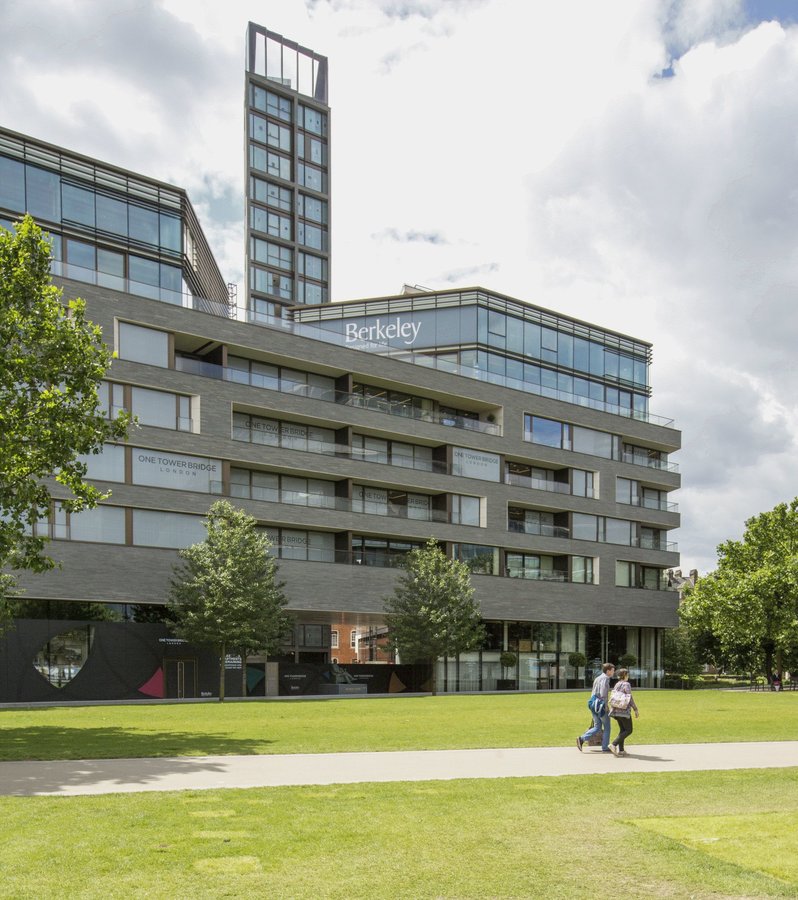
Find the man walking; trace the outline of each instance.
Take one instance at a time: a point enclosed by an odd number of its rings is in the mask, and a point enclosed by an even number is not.
[[[597,733],[602,732],[602,752],[609,753],[610,729],[610,721],[608,701],[610,682],[615,670],[614,663],[603,663],[602,672],[593,682],[591,700],[589,704],[594,724],[582,735],[575,740],[580,753],[584,743]]]

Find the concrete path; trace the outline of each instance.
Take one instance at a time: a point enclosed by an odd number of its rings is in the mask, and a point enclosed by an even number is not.
[[[625,759],[586,748],[580,755],[575,746],[564,748],[532,748],[243,756],[185,757],[72,761],[36,761],[0,762],[0,795],[73,795],[226,788],[244,788],[294,785],[599,774],[622,772],[640,773],[747,768],[773,768],[798,766],[798,741],[782,742],[645,745],[630,745]]]

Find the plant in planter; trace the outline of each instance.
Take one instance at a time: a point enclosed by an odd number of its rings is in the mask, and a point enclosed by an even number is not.
[[[587,663],[587,657],[581,652],[577,651],[569,653],[568,659],[569,665],[573,667],[576,670],[577,680],[579,679],[579,669],[582,668],[582,682],[584,686],[584,668]]]
[[[636,666],[638,661],[636,655],[630,653],[626,653],[619,657],[618,664],[621,668],[631,669]]]
[[[500,690],[515,690],[517,686],[516,678],[507,678],[507,670],[515,670],[517,664],[518,658],[516,654],[509,651],[504,651],[500,656],[499,661],[503,670],[504,678],[498,680],[497,687]]]

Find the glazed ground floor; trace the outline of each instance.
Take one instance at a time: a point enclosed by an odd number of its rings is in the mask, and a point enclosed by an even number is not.
[[[0,639],[0,703],[218,697],[220,660],[210,648],[194,646],[176,637],[165,620],[165,608],[156,605],[87,603],[26,599],[20,616]],[[662,629],[652,627],[486,620],[486,639],[481,649],[437,662],[437,689],[442,692],[513,690],[546,691],[589,687],[604,660],[618,662],[626,655],[633,683],[642,687],[659,687],[662,679]],[[379,652],[375,636],[384,637],[385,629],[379,621],[342,613],[338,615],[297,613],[296,622],[278,658],[249,657],[245,662],[233,653],[224,660],[225,686],[227,696],[267,696],[339,692],[344,693],[421,691],[431,689],[430,667],[413,666]],[[359,649],[357,663],[338,664],[342,639]],[[513,664],[502,666],[502,653],[511,652]]]

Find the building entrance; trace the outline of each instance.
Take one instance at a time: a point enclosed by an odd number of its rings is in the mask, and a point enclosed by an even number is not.
[[[197,688],[197,664],[195,659],[164,659],[165,693],[166,698],[181,699],[198,697]]]

